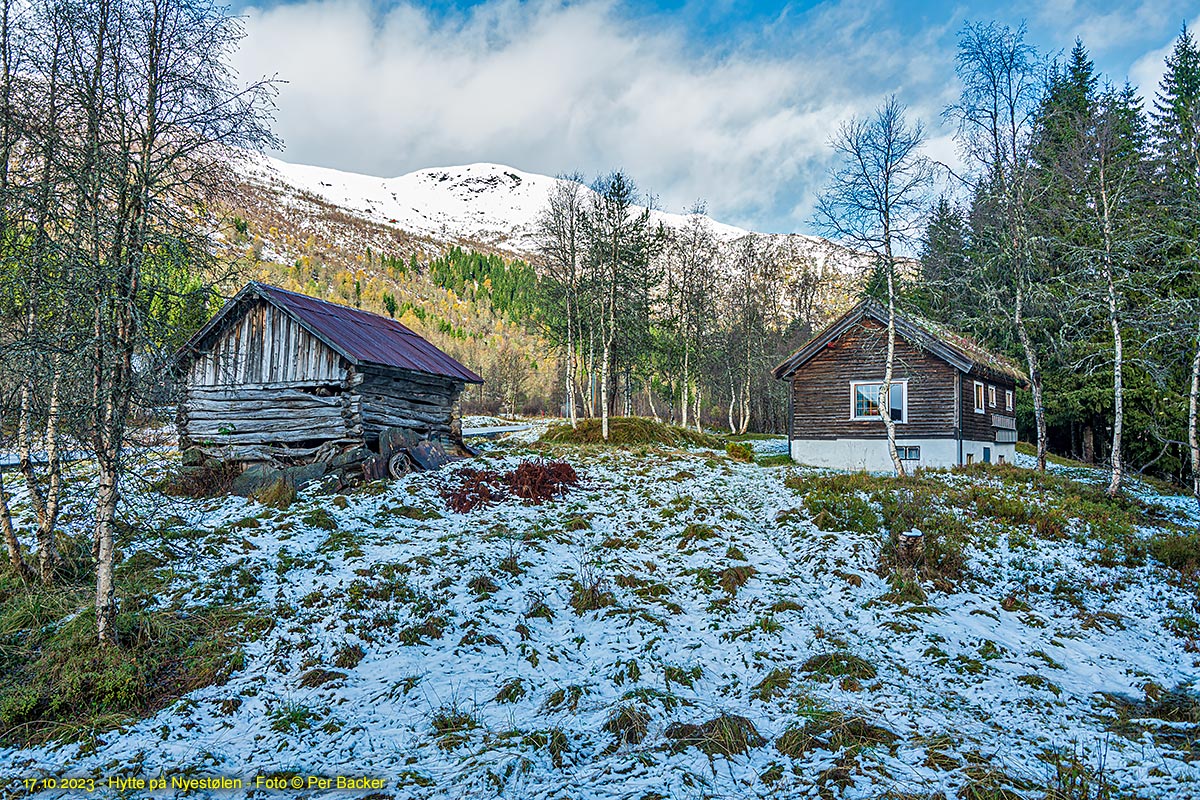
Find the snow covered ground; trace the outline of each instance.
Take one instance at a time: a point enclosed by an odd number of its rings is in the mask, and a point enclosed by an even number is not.
[[[1200,762],[1145,733],[1139,738],[1117,735],[1102,692],[1140,698],[1147,686],[1198,688],[1200,665],[1167,623],[1195,606],[1196,596],[1167,582],[1160,566],[1104,566],[1085,542],[998,535],[968,552],[970,578],[951,592],[930,591],[924,604],[880,602],[890,586],[876,571],[883,536],[819,530],[784,480],[797,471],[738,464],[713,451],[635,453],[565,449],[584,483],[559,501],[536,507],[512,500],[467,514],[450,513],[437,491],[466,461],[437,478],[417,474],[337,500],[308,494],[282,513],[235,497],[170,507],[197,536],[173,583],[188,602],[205,603],[234,579],[212,577],[228,566],[273,629],[245,646],[246,666],[226,684],[196,691],[143,722],[101,736],[99,744],[0,751],[0,776],[182,774],[243,777],[269,773],[378,776],[387,786],[373,798],[603,798],[882,797],[888,790],[924,797],[992,779],[1040,799],[1056,748],[1103,767],[1111,782],[1138,797],[1200,798]],[[767,742],[732,757],[710,756],[665,736],[673,722],[702,723],[724,713],[746,717]],[[835,713],[859,717],[895,737],[848,748],[819,743],[793,758],[775,747],[783,732]],[[862,658],[875,676],[831,677],[805,665],[830,652]],[[486,443],[487,458],[503,470],[527,456],[521,439]],[[576,613],[571,600],[580,587],[595,588],[601,607]],[[1146,495],[1193,525],[1200,523],[1193,505]],[[998,492],[1011,491],[989,478],[948,475],[947,482],[978,480]]]

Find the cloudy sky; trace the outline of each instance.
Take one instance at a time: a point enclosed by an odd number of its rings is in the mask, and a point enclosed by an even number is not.
[[[1183,23],[1199,24],[1200,0],[1024,0],[967,3],[864,0],[784,3],[729,0],[647,2],[519,0],[388,2],[380,0],[299,0],[295,2],[242,3],[247,35],[237,65],[245,78],[274,75],[282,80],[275,128],[285,143],[284,160],[390,177],[421,168],[490,161],[549,175],[578,171],[588,177],[623,168],[666,210],[681,211],[701,198],[719,220],[763,231],[812,231],[812,205],[829,169],[828,139],[842,119],[868,112],[890,93],[896,93],[928,127],[930,154],[946,161],[955,157],[950,132],[939,124],[939,111],[958,94],[952,65],[958,32],[966,20],[1027,21],[1030,41],[1050,54],[1068,49],[1079,36],[1100,69],[1114,84],[1130,80],[1151,97],[1161,75],[1163,60]]]

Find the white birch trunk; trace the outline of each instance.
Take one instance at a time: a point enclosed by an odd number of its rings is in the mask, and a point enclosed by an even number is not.
[[[905,476],[905,468],[899,456],[896,444],[895,422],[891,414],[891,389],[894,373],[895,345],[896,330],[895,325],[895,302],[894,267],[891,258],[889,245],[888,261],[886,265],[887,273],[888,308],[887,343],[884,380],[880,392],[880,409],[886,432],[888,449],[896,474],[901,477]]]
[[[1200,324],[1198,324],[1192,366],[1189,402],[1188,439],[1191,458],[1193,493],[1198,505],[1200,505]]]

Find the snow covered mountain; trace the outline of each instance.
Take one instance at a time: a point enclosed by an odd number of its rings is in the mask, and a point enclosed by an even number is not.
[[[365,220],[445,243],[469,241],[525,257],[536,249],[535,224],[559,179],[489,163],[423,169],[393,178],[380,178],[321,167],[293,164],[271,157],[257,157],[239,166],[244,180],[269,191],[287,203],[298,204],[312,197]],[[822,238],[800,234],[760,234],[711,219],[711,229],[720,242],[730,244],[751,236],[770,240],[775,245],[787,247],[792,257],[804,257],[822,273],[829,266],[845,274],[862,265],[864,257]],[[651,218],[671,228],[687,225],[688,216],[654,210]]]

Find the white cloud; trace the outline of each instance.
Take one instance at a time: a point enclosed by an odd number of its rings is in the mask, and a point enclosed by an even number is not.
[[[1166,44],[1159,48],[1151,50],[1136,60],[1130,68],[1128,77],[1129,81],[1137,87],[1141,96],[1145,99],[1147,108],[1152,108],[1155,98],[1166,69],[1165,60],[1175,45],[1175,37],[1172,37]]]
[[[245,77],[275,74],[288,82],[280,91],[277,131],[287,143],[284,159],[380,175],[393,175],[430,166],[489,160],[548,175],[578,169],[589,175],[623,167],[668,210],[678,211],[705,197],[714,216],[729,222],[764,229],[808,230],[813,197],[823,181],[829,136],[846,116],[867,112],[891,91],[924,101],[912,109],[932,126],[947,95],[952,53],[937,44],[950,28],[932,28],[913,41],[878,23],[887,6],[880,0],[864,0],[817,7],[799,23],[766,27],[771,47],[736,45],[715,56],[703,52],[679,30],[636,27],[612,0],[576,2],[493,0],[463,15],[444,18],[407,3],[381,11],[367,0],[314,0],[248,11],[246,39],[237,60]]]

